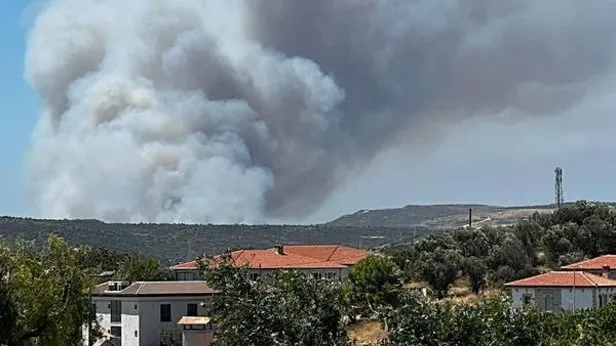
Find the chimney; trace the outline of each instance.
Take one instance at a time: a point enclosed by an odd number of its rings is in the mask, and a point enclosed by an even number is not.
[[[608,265],[603,265],[603,267],[602,276],[606,278],[609,278],[610,266]]]
[[[274,247],[274,250],[276,254],[280,255],[284,255],[285,253],[284,254],[284,249],[283,245],[278,245]]]

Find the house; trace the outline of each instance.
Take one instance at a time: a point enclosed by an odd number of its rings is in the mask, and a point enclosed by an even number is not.
[[[200,316],[196,317],[190,316],[183,316],[178,323],[182,330],[182,346],[209,346],[212,344],[214,332],[215,330],[209,317]]]
[[[561,270],[570,271],[582,271],[598,275],[606,276],[611,279],[616,279],[616,255],[605,255],[583,261],[575,263],[562,267]]]
[[[519,308],[526,304],[533,304],[539,308],[550,311],[563,311],[601,307],[616,299],[616,281],[603,276],[581,271],[563,270],[557,270],[504,284],[510,290],[513,307]]]
[[[269,275],[284,270],[295,270],[306,273],[317,279],[342,280],[346,278],[350,268],[369,255],[368,251],[340,245],[287,245],[285,246],[277,246],[267,249],[250,249],[234,251],[230,253],[231,260],[235,265],[247,265],[249,278],[255,280],[264,275]],[[174,273],[176,280],[193,280],[199,277],[198,269],[200,264],[196,261],[191,261],[176,265],[170,268]],[[220,259],[221,255],[214,258]]]
[[[95,286],[91,293],[92,308],[97,320],[99,329],[115,346],[159,346],[161,330],[179,328],[177,324],[183,316],[202,316],[208,314],[209,300],[216,292],[201,281],[122,282],[118,281],[111,281]],[[84,345],[88,345],[89,341],[86,336]],[[84,335],[88,335],[86,326]]]

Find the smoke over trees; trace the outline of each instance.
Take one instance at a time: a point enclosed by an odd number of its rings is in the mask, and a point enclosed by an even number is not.
[[[111,221],[198,222],[262,222],[271,217],[295,217],[308,215],[323,202],[351,169],[363,165],[388,146],[402,133],[419,133],[426,125],[451,126],[468,117],[490,116],[507,110],[520,116],[553,116],[573,106],[593,90],[602,87],[613,68],[616,2],[604,0],[588,2],[545,0],[497,2],[487,0],[453,1],[291,0],[287,1],[147,0],[126,1],[114,0],[53,0],[41,10],[30,32],[26,60],[26,77],[42,101],[43,111],[34,136],[29,166],[32,195],[41,215],[55,217],[93,217]]]

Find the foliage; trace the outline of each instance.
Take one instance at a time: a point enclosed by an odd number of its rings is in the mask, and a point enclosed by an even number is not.
[[[221,253],[230,248],[265,248],[284,243],[307,244],[320,244],[325,243],[355,246],[361,243],[362,247],[370,248],[388,244],[404,243],[414,240],[415,232],[418,237],[438,231],[420,227],[415,228],[378,226],[346,226],[325,224],[319,225],[202,225],[190,224],[128,224],[106,223],[95,220],[47,220],[24,218],[0,217],[0,235],[10,242],[20,238],[32,243],[36,248],[40,248],[45,244],[48,234],[55,234],[61,236],[70,244],[87,244],[96,249],[110,249],[106,252],[115,252],[119,254],[138,253],[158,258],[165,267],[196,258],[202,255],[213,255]],[[95,261],[103,266],[98,271],[114,270],[117,268],[104,268],[106,261]],[[375,236],[368,239],[365,234]]]
[[[343,293],[339,284],[322,280],[317,280],[296,272],[286,272],[264,279],[255,284],[247,280],[246,269],[231,265],[228,258],[213,265],[204,265],[204,276],[210,285],[221,292],[213,299],[212,306],[217,328],[214,341],[216,346],[253,345],[300,345],[328,346],[347,345],[348,341],[341,323],[340,299]]]
[[[561,314],[540,311],[531,307],[523,309],[512,309],[506,297],[485,298],[475,305],[457,305],[443,301],[436,301],[405,293],[401,307],[389,309],[384,315],[383,322],[387,327],[390,338],[383,344],[391,346],[404,345],[428,346],[447,345],[461,345],[528,346],[615,345],[616,329],[612,327],[616,321],[616,304],[594,310],[586,310]]]
[[[393,306],[397,305],[397,300],[402,289],[402,280],[401,271],[395,263],[389,258],[382,256],[370,256],[357,264],[349,273],[347,282],[344,288],[345,300],[352,308],[353,312],[365,314],[375,312],[382,306]]]
[[[471,291],[478,292],[486,285],[499,286],[507,282],[536,274],[546,267],[554,268],[603,254],[616,252],[616,210],[607,205],[581,201],[557,210],[552,214],[541,215],[537,214],[513,226],[499,227],[487,227],[479,229],[463,229],[429,236],[417,242],[407,249],[398,249],[392,254],[395,261],[405,272],[404,277],[408,280],[426,280],[440,297],[447,293],[448,286],[461,275],[467,276]]]
[[[456,250],[445,249],[438,247],[432,252],[422,252],[418,260],[417,268],[421,278],[428,282],[430,286],[434,289],[440,298],[446,296],[450,286],[458,276],[461,266],[461,262],[462,258]]]
[[[169,279],[170,275],[170,272],[162,267],[156,258],[146,256],[139,254],[135,254],[128,257],[125,261],[121,263],[115,275],[117,279],[133,281],[160,281]]]
[[[60,238],[51,235],[46,246],[40,251],[34,251],[22,242],[11,249],[5,244],[0,244],[0,298],[2,305],[0,316],[0,343],[12,346],[22,346],[39,345],[60,346],[78,344],[82,339],[82,327],[91,317],[88,291],[89,283],[87,272],[80,267],[79,259],[84,248],[71,248]]]
[[[161,330],[160,343],[161,346],[182,346],[182,334],[179,328],[173,328],[169,329],[165,329]]]

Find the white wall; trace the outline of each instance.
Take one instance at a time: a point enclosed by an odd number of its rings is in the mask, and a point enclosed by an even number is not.
[[[321,273],[325,278],[327,273],[331,273],[335,274],[336,279],[343,280],[347,279],[349,268],[347,267],[343,268],[337,269],[301,269],[297,271],[307,274],[305,275],[311,275],[314,273]],[[190,271],[188,270],[175,270],[174,275],[175,279],[179,281],[190,280],[194,280],[198,277],[197,270]],[[283,271],[282,269],[248,269],[249,276],[252,273],[259,273],[262,275],[269,275]],[[192,275],[188,274],[192,272]]]
[[[515,308],[521,308],[523,305],[523,296],[527,294],[531,296],[531,303],[535,304],[534,303],[535,295],[535,289],[533,288],[512,288],[511,290],[512,302],[512,306]]]
[[[97,306],[97,319],[102,329],[106,332],[110,331],[111,326],[122,326],[122,346],[160,346],[160,330],[165,329],[176,328],[179,330],[177,323],[181,317],[187,315],[187,307],[188,303],[197,304],[198,308],[197,313],[202,316],[207,315],[209,304],[211,298],[207,296],[197,297],[178,297],[93,297],[93,301]],[[111,324],[111,321],[109,305],[112,299],[122,301],[122,315],[120,324],[117,323]],[[171,304],[171,322],[160,322],[160,304]],[[201,307],[200,302],[206,302],[206,307]]]
[[[573,288],[562,288],[562,294],[561,307],[567,311],[576,309],[586,309],[594,307],[593,300],[593,296],[596,288],[582,288],[576,287],[574,291]]]

